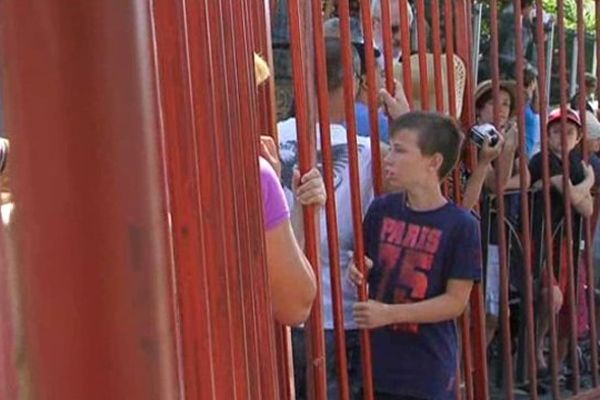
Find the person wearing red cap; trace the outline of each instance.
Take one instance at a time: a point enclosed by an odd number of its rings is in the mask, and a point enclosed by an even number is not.
[[[569,301],[565,296],[568,274],[567,246],[565,225],[563,173],[564,169],[561,110],[556,108],[548,115],[547,128],[549,152],[549,165],[551,188],[550,194],[551,210],[551,223],[553,235],[553,269],[552,273],[554,303],[552,312],[559,315],[559,358],[563,360],[567,353],[568,343],[568,306],[563,307],[563,301]],[[569,196],[573,211],[573,253],[576,257],[579,250],[579,234],[583,217],[591,216],[593,209],[593,199],[590,191],[594,183],[594,172],[591,166],[583,162],[580,153],[574,150],[581,139],[581,121],[579,115],[571,109],[566,109],[565,138],[566,152],[569,156]],[[532,213],[533,223],[532,235],[534,248],[534,278],[544,282],[545,271],[544,254],[546,253],[543,233],[544,219],[544,200],[542,191],[538,190],[533,193],[533,209]],[[538,333],[538,360],[541,370],[547,365],[543,355],[543,339],[547,332],[550,310],[544,308],[545,287],[540,294],[542,309],[542,319]],[[538,153],[531,160],[529,164],[532,186],[534,190],[542,187],[542,154]]]

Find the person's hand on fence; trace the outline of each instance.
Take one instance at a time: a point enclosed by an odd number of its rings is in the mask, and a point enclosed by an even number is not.
[[[323,179],[321,174],[317,168],[313,168],[308,172],[301,176],[298,170],[294,170],[293,183],[293,191],[298,201],[303,205],[309,205],[324,206],[326,202],[327,196]]]
[[[356,264],[353,256],[351,256],[351,260],[348,269],[348,276],[349,280],[357,286],[359,286],[363,284],[368,276],[368,274],[373,266],[372,260],[365,256],[364,258],[364,262],[366,270],[366,276],[361,273]]]
[[[393,119],[395,119],[406,113],[410,111],[409,105],[403,88],[401,84],[398,81],[394,80],[395,91],[394,95],[393,95],[385,89],[381,89],[379,95],[387,114]]]
[[[277,146],[271,136],[261,135],[260,140],[260,155],[272,166],[276,173],[279,178],[281,177],[281,163],[279,158]]]
[[[373,300],[367,300],[369,301],[355,303],[353,307],[353,315],[356,323],[359,329],[372,329],[391,324],[392,322],[390,305]]]

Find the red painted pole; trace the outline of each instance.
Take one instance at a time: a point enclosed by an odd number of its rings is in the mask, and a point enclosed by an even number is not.
[[[529,392],[532,399],[537,399],[537,368],[536,355],[535,324],[533,304],[532,254],[528,186],[523,173],[520,173],[520,186],[521,230],[520,235],[522,243],[524,288],[524,303],[526,320],[525,343],[521,343],[527,350],[527,366],[529,381]],[[519,171],[527,171],[528,165],[526,150],[525,106],[524,91],[519,88],[524,88],[524,61],[522,39],[522,27],[521,0],[514,0],[513,6],[515,11],[514,16],[515,31],[516,81],[517,85],[516,102],[519,149]]]
[[[10,262],[5,249],[11,234],[11,228],[3,224],[0,236],[0,314],[2,317],[0,320],[0,398],[7,399],[17,399],[20,395],[18,380],[17,358],[22,344],[22,331],[17,323],[19,320],[18,315],[20,311],[18,297],[16,296],[17,286],[17,273],[14,262]]]
[[[428,91],[428,79],[429,81],[427,65],[427,40],[426,36],[425,5],[424,0],[416,0],[416,6],[417,34],[418,48],[419,70],[419,77],[421,96],[421,110],[430,110]],[[406,55],[406,63],[410,62],[409,61],[408,55]]]
[[[485,316],[482,285],[478,282],[472,289],[470,303],[473,332],[472,336],[473,340],[472,349],[473,363],[474,399],[489,399],[488,374],[486,352]],[[469,11],[472,2],[464,0],[457,0],[453,5],[456,11],[455,37],[456,41],[456,52],[468,67],[473,65],[471,59],[471,41]],[[473,74],[467,73],[465,81],[465,96],[461,118],[463,126],[470,127],[475,123],[474,98],[474,89]],[[469,167],[473,168],[476,161],[474,157],[469,158],[470,163]],[[469,151],[474,154],[473,146],[471,144]],[[446,15],[447,21],[452,14]],[[468,352],[464,354],[465,358],[469,356]]]
[[[558,21],[559,53],[559,79],[560,95],[562,156],[561,158],[563,170],[563,197],[565,216],[566,244],[567,262],[567,296],[569,303],[569,314],[571,367],[573,372],[573,390],[574,394],[578,394],[580,385],[579,366],[577,351],[577,338],[576,303],[575,287],[577,278],[575,273],[573,239],[573,216],[570,198],[570,162],[569,153],[566,146],[566,110],[568,106],[566,72],[566,61],[565,20],[564,1],[558,0],[557,4],[558,8],[558,13],[557,17]],[[582,124],[585,124],[585,117],[582,115]],[[584,91],[581,96],[584,96]]]
[[[586,52],[585,47],[586,35],[584,23],[584,6],[582,0],[577,0],[577,40],[579,100],[578,109],[581,117],[583,135],[581,141],[583,159],[589,163],[589,151],[587,131],[587,120],[584,116],[586,115],[586,100],[588,95],[585,82],[586,64]],[[583,230],[585,246],[583,250],[583,262],[575,266],[579,272],[579,268],[586,268],[587,276],[587,299],[589,311],[590,339],[590,343],[597,343],[597,334],[595,312],[595,283],[593,261],[593,239],[592,220],[590,217],[586,217],[583,222],[584,223]],[[598,347],[593,345],[590,348],[591,354],[592,382],[594,386],[597,386],[598,374]],[[577,292],[578,288],[583,288],[583,284],[574,290]]]
[[[500,269],[500,326],[502,341],[502,347],[504,394],[505,398],[509,399],[513,399],[513,378],[510,329],[508,300],[509,290],[509,276],[507,254],[505,219],[504,186],[500,179],[503,175],[503,165],[499,162],[495,164],[496,184],[497,225]],[[500,91],[498,35],[498,5],[496,0],[492,0],[490,5],[491,9],[491,63],[494,105],[494,123],[498,128],[499,124],[499,116],[500,104],[498,95]],[[515,9],[515,13],[520,12]]]
[[[548,309],[552,310],[553,299],[552,280],[552,274],[554,270],[553,242],[552,233],[552,218],[550,198],[549,161],[549,153],[546,122],[547,114],[547,101],[546,84],[538,84],[540,108],[540,131],[542,160],[542,183],[544,210],[544,233],[545,255],[539,254],[538,257],[544,257],[545,263],[545,268],[548,273],[544,274],[545,278],[545,287],[548,288],[546,301]],[[555,317],[549,317],[550,327],[550,363],[552,375],[552,394],[555,399],[560,397],[558,381],[557,338]],[[545,55],[544,46],[538,46],[538,76],[544,78],[546,69],[545,64]],[[544,37],[543,22],[541,18],[537,18],[536,35],[538,43],[544,43]],[[543,15],[543,7],[542,0],[536,0],[536,15]]]
[[[412,87],[411,62],[410,63],[411,53],[411,43],[410,22],[408,16],[407,10],[409,6],[408,0],[398,0],[398,4],[400,16],[400,26],[401,38],[403,78],[405,94],[408,103],[411,110],[413,109],[413,99],[414,99]]]
[[[253,46],[253,51],[259,54],[267,63],[271,72],[270,77],[257,88],[258,94],[257,100],[258,104],[258,132],[262,135],[268,135],[274,138],[275,143],[278,143],[277,120],[273,55],[271,39],[271,8],[268,0],[254,0],[245,3],[247,11],[250,15],[249,19]],[[275,331],[275,350],[277,362],[277,373],[279,380],[280,399],[290,400],[295,398],[294,375],[291,336],[291,328],[276,324]],[[275,7],[275,1],[272,6]]]
[[[22,318],[25,335],[20,371],[32,398],[61,400],[122,398],[137,399],[174,399],[178,397],[169,289],[169,250],[162,210],[163,196],[157,145],[159,135],[156,110],[149,98],[154,93],[148,5],[139,2],[123,1],[114,3],[90,2],[83,7],[47,5],[32,1],[6,1],[2,3],[6,98],[8,131],[12,132],[11,157],[15,198],[19,205],[19,229],[15,236],[19,275],[19,296],[23,299]]]
[[[331,288],[332,292],[333,316],[336,352],[337,373],[340,397],[343,400],[350,400],[350,385],[348,375],[348,365],[344,324],[342,281],[343,277],[340,262],[340,246],[338,232],[337,207],[334,180],[334,170],[331,137],[331,122],[329,116],[330,107],[329,98],[324,32],[321,20],[320,10],[321,0],[312,0],[313,22],[313,34],[315,53],[317,103],[319,111],[319,121],[321,148],[322,154],[323,176],[327,194],[327,200],[325,209],[326,215],[328,247],[329,255]]]
[[[311,29],[310,8],[305,8],[301,11],[299,0],[288,1],[290,29],[291,51],[293,71],[297,129],[299,150],[299,165],[301,173],[305,173],[314,166],[316,161],[314,132],[315,122],[312,117],[311,103],[312,99],[309,95],[309,85],[305,69],[308,54],[306,41],[311,35]],[[308,346],[307,363],[308,368],[309,398],[320,399],[325,399],[327,391],[326,374],[325,345],[323,327],[322,302],[318,248],[319,246],[314,206],[304,207],[304,214],[305,250],[309,261],[314,268],[317,282],[317,296],[306,328]]]
[[[383,49],[378,49],[383,52],[386,82],[386,89],[391,93],[393,93],[395,84],[394,83],[394,78],[392,38],[391,7],[402,7],[403,5],[400,0],[395,3],[397,4],[392,4],[390,0],[381,0],[380,4],[381,6],[381,20],[383,40]],[[364,30],[365,18],[365,13],[362,11],[363,23],[363,28]]]
[[[341,40],[343,49],[342,53],[344,73],[344,87],[345,113],[347,124],[347,136],[349,155],[349,173],[351,185],[351,201],[355,248],[354,260],[359,270],[365,275],[366,267],[364,261],[365,252],[362,231],[362,200],[360,194],[360,178],[359,173],[356,119],[355,110],[354,73],[352,63],[352,54],[350,32],[350,23],[349,4],[348,0],[338,0],[340,20]],[[360,335],[362,362],[363,385],[364,399],[373,399],[373,384],[371,358],[370,334],[368,330],[361,330]],[[368,298],[366,283],[358,288],[358,299],[365,302]],[[373,160],[374,164],[379,160]]]
[[[364,44],[366,63],[369,117],[370,134],[372,157],[372,174],[375,196],[380,195],[383,191],[383,180],[381,159],[380,130],[378,114],[379,107],[377,82],[376,73],[376,63],[373,42],[373,27],[370,3],[370,0],[360,0],[362,23],[364,34]],[[388,58],[386,62],[391,61]]]

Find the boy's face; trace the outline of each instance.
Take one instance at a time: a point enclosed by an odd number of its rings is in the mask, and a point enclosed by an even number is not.
[[[429,182],[433,179],[439,182],[438,171],[443,160],[441,154],[427,155],[423,154],[418,144],[419,134],[412,130],[404,129],[393,134],[390,141],[391,148],[384,160],[384,169],[385,177],[389,186],[397,190],[409,190],[415,187]]]
[[[549,137],[548,142],[550,150],[554,152],[556,155],[561,156],[562,154],[561,123],[559,122],[555,122],[549,126],[548,133]],[[578,127],[574,123],[567,121],[565,126],[566,132],[566,137],[567,153],[568,153],[575,148],[580,139],[579,131]]]

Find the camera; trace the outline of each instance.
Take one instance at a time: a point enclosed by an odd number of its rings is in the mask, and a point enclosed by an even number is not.
[[[473,126],[470,131],[470,139],[477,147],[482,148],[485,142],[485,138],[489,138],[489,142],[492,147],[496,145],[500,138],[498,132],[492,124],[486,123],[479,125]]]

